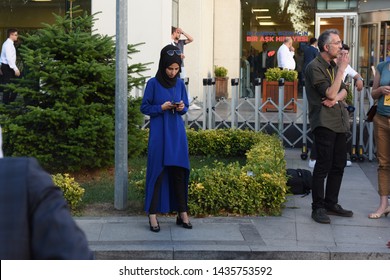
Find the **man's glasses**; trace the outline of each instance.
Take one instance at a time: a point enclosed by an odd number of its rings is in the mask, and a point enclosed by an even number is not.
[[[336,42],[330,42],[329,44],[337,45],[341,45],[343,43],[340,41]]]
[[[173,56],[175,54],[180,56],[182,54],[180,50],[168,50],[167,53],[169,56]]]

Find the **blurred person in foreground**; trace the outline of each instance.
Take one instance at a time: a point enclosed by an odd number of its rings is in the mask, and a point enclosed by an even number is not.
[[[374,135],[377,151],[376,155],[378,160],[378,191],[380,199],[379,201],[379,205],[376,211],[367,215],[371,219],[377,219],[383,216],[387,216],[390,212],[388,197],[390,194],[390,61],[386,61],[378,64],[376,73],[375,73],[373,85],[371,94],[373,99],[377,101],[377,112],[373,118],[374,130]]]
[[[50,175],[43,170],[35,158],[21,158],[3,157],[1,146],[1,126],[0,129],[0,260],[72,260],[93,259],[93,254],[89,249],[86,237],[82,230],[77,226],[70,213],[66,202],[60,189],[54,185]]]
[[[176,224],[190,230],[192,226],[189,220],[187,212],[188,192],[188,186],[190,169],[187,137],[182,115],[187,113],[189,105],[187,93],[184,83],[179,77],[181,62],[181,50],[173,45],[168,45],[161,50],[158,70],[155,77],[150,79],[147,83],[140,110],[144,114],[150,116],[150,128],[148,148],[147,170],[145,192],[145,210],[148,214],[150,230],[154,232],[160,232],[160,226],[157,217],[157,213],[177,212]]]
[[[346,134],[349,130],[349,116],[343,101],[347,94],[346,86],[343,82],[343,78],[344,72],[349,63],[349,59],[347,53],[341,53],[342,45],[339,33],[336,29],[331,29],[323,32],[318,39],[318,46],[321,53],[307,65],[305,72],[307,96],[309,104],[309,118],[314,137],[314,143],[316,147],[317,155],[317,161],[314,167],[312,185],[312,219],[319,223],[329,224],[331,221],[328,215],[334,215],[346,217],[353,217],[353,211],[343,209],[338,203],[338,198],[347,158],[347,153]],[[334,59],[338,58],[336,65]]]

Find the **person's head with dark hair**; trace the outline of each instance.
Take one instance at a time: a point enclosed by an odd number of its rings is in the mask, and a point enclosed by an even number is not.
[[[328,50],[329,45],[339,45],[341,49],[341,41],[333,42],[332,41],[333,37],[340,39],[339,36],[340,34],[338,30],[336,29],[328,29],[321,34],[318,39],[318,47],[320,51],[320,52],[324,52]]]
[[[175,33],[177,29],[177,27],[172,26],[171,29],[171,34]]]
[[[312,45],[317,42],[317,39],[313,37],[314,38],[311,38],[309,42],[310,42],[310,45]]]
[[[11,35],[18,32],[18,30],[14,28],[10,28],[12,29],[8,29],[7,32],[7,37],[11,37],[9,36]]]
[[[349,52],[350,48],[347,44],[343,44],[342,46],[342,50],[345,50]]]
[[[18,35],[18,30],[14,28],[10,28],[12,29],[8,29],[7,32],[7,38],[9,38],[13,41],[15,41],[13,42],[17,41]]]
[[[181,58],[181,52],[179,48],[175,46],[171,45],[167,45],[161,50],[160,55],[159,67],[156,74],[156,78],[160,83],[163,87],[168,88],[175,86],[177,79],[180,75],[182,59]],[[167,69],[173,65],[178,68],[178,72],[173,76],[167,73]]]

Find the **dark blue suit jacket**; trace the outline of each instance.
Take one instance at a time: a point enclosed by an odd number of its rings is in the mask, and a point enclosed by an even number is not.
[[[0,259],[93,259],[93,254],[89,249],[87,240],[85,235],[77,225],[70,214],[65,200],[60,189],[54,185],[50,175],[45,172],[34,158],[1,158],[0,163]]]
[[[303,73],[304,72],[308,64],[319,54],[319,50],[315,47],[310,45],[311,46],[307,46],[304,50],[304,65],[302,71],[303,69]]]

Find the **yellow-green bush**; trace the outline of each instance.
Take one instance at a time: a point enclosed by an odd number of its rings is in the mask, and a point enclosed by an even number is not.
[[[196,131],[193,129],[188,129],[187,134],[189,150],[190,155],[224,156],[228,157],[231,156],[244,156],[247,150],[249,150],[255,143],[259,141],[259,137],[260,133],[256,133],[250,130],[232,129],[203,130]]]
[[[213,166],[206,166],[198,170],[191,170],[188,204],[191,214],[201,216],[210,214],[215,215],[225,214],[256,215],[279,215],[285,199],[287,191],[286,182],[286,163],[284,157],[284,149],[281,142],[277,137],[266,134],[252,132],[258,141],[246,154],[247,158],[247,162],[245,166],[241,167],[237,162],[231,163],[226,165],[220,162],[215,162]]]
[[[294,70],[281,69],[277,67],[273,68],[268,68],[266,72],[265,73],[265,77],[267,81],[278,81],[280,78],[284,78],[286,82],[287,81],[293,81],[297,79],[298,77],[298,72]]]
[[[74,178],[69,176],[69,174],[63,174],[57,173],[59,174],[52,175],[52,177],[54,184],[60,188],[63,192],[64,197],[67,202],[68,202],[69,208],[73,211],[77,210],[79,204],[82,200],[85,190],[76,182]]]

